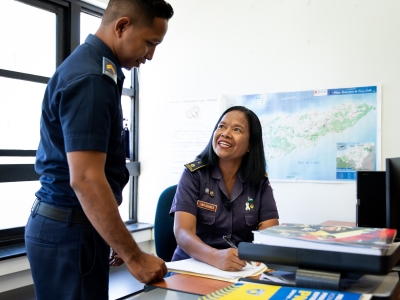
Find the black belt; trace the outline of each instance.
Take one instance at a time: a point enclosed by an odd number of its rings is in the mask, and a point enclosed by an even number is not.
[[[59,221],[68,222],[68,218],[71,210],[58,208],[48,204],[42,202],[38,199],[36,199],[32,207],[33,215],[37,213],[43,216]],[[84,212],[72,210],[69,222],[79,224],[91,224]]]

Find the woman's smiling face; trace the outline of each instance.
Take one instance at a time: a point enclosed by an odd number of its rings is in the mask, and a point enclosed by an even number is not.
[[[233,110],[224,115],[220,122],[218,124],[213,137],[213,149],[220,160],[241,160],[250,149],[249,141],[250,135],[250,128],[246,117],[244,113],[237,110]]]

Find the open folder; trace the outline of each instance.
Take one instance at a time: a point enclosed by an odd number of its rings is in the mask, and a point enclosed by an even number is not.
[[[215,279],[230,282],[237,282],[240,278],[259,275],[268,269],[266,265],[262,264],[258,266],[247,264],[242,270],[238,271],[224,271],[212,266],[202,262],[196,260],[192,258],[183,260],[170,262],[166,262],[167,267],[169,272],[172,272],[197,276]]]

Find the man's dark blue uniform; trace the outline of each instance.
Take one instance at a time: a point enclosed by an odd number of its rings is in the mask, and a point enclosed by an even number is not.
[[[37,201],[26,226],[25,239],[26,247],[34,281],[41,277],[50,278],[47,286],[35,285],[37,295],[45,295],[46,299],[53,299],[61,294],[64,299],[103,299],[108,293],[108,278],[109,268],[108,261],[110,248],[89,222],[74,222],[77,212],[85,217],[78,199],[70,184],[70,177],[66,152],[92,150],[106,153],[105,174],[118,204],[122,203],[122,190],[129,178],[125,165],[125,148],[121,102],[121,94],[124,77],[120,64],[111,50],[104,42],[94,35],[89,35],[84,44],[80,45],[61,65],[49,82],[43,99],[41,125],[41,138],[37,153],[35,169],[40,175],[41,188],[35,193],[41,203],[48,204],[52,208],[58,208],[67,212],[68,217],[65,222],[46,217],[37,212]],[[66,290],[60,290],[59,282],[69,283],[62,285]]]

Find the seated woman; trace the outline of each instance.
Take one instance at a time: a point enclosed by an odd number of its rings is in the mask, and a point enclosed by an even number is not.
[[[195,161],[187,164],[178,185],[176,194],[170,212],[174,217],[174,233],[178,244],[171,261],[186,259],[191,257],[223,270],[232,271],[240,270],[246,265],[246,261],[238,259],[238,250],[230,247],[223,237],[227,237],[237,246],[239,242],[253,242],[253,236],[252,231],[278,225],[278,213],[271,186],[267,177],[261,126],[259,119],[251,110],[241,106],[235,106],[226,110],[217,122],[210,140],[205,149],[200,153]]]

